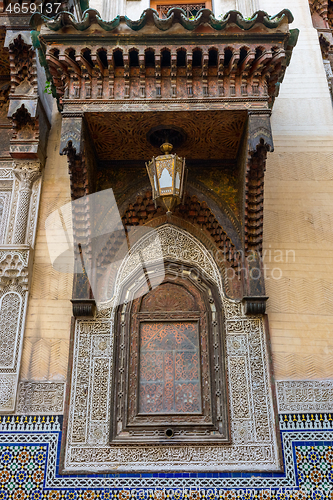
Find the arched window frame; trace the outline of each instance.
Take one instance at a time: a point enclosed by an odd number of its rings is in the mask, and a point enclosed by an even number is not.
[[[112,386],[111,407],[113,408],[111,416],[110,443],[115,444],[130,444],[149,443],[154,444],[207,443],[230,443],[228,399],[227,394],[227,379],[225,365],[225,345],[221,300],[216,287],[200,270],[191,268],[183,264],[168,262],[165,266],[166,272],[163,284],[172,283],[191,291],[200,303],[200,311],[178,311],[170,312],[154,311],[144,312],[140,310],[143,301],[142,287],[148,286],[145,277],[133,276],[123,289],[126,299],[118,308],[115,325],[116,329],[114,355],[114,379]],[[147,321],[197,321],[199,326],[202,410],[200,414],[140,414],[138,398],[139,388],[139,363],[140,323]],[[154,270],[155,276],[164,270]],[[146,271],[150,277],[152,269]]]

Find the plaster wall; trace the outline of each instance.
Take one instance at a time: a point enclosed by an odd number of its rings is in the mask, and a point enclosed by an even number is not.
[[[274,280],[268,269],[266,283],[267,293],[269,297],[268,306],[275,375],[275,379],[310,379],[333,378],[333,310],[332,293],[333,271],[332,264],[333,214],[333,122],[332,103],[328,88],[316,30],[312,26],[310,12],[307,0],[294,1],[291,7],[295,20],[292,26],[300,29],[300,35],[272,114],[272,123],[275,151],[268,156],[265,184],[264,229],[264,260],[269,269],[280,268],[282,274],[281,279]],[[260,7],[271,13],[277,12],[287,5],[282,1],[260,0]],[[275,271],[276,278],[281,274]],[[294,251],[286,254],[286,250]]]
[[[52,118],[52,126],[49,137],[47,152],[47,158],[44,172],[35,250],[32,282],[28,307],[20,377],[21,381],[62,381],[66,379],[67,371],[71,314],[72,275],[60,273],[54,270],[51,264],[47,247],[45,231],[45,221],[49,214],[70,200],[70,192],[67,159],[59,155],[59,150],[61,123],[61,117],[54,106]]]

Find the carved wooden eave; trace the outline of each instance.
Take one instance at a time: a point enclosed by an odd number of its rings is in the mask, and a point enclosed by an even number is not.
[[[142,108],[142,99],[148,100],[155,109],[163,109],[163,100],[171,98],[174,104],[187,98],[192,102],[204,99],[210,102],[210,108],[216,100],[221,110],[222,102],[226,109],[268,109],[273,103],[297,38],[297,30],[289,31],[288,24],[294,19],[287,9],[272,17],[261,11],[257,12],[251,20],[246,20],[237,11],[231,11],[221,20],[216,20],[209,9],[203,9],[194,20],[188,20],[179,8],[174,8],[167,19],[159,19],[154,10],[148,8],[138,21],[132,21],[122,15],[109,22],[103,21],[95,10],[87,10],[82,21],[78,23],[70,13],[62,12],[53,19],[49,19],[37,12],[32,18],[32,26],[41,32],[36,43],[40,50],[40,55],[52,81],[54,93],[64,111],[80,101],[80,111],[113,110],[120,110],[126,100],[126,110]],[[161,52],[164,48],[170,50],[170,70],[168,75],[163,74],[163,56],[161,62]],[[148,48],[153,50],[155,57],[154,72],[144,59]],[[182,48],[187,52],[182,71],[177,60],[177,52]],[[203,52],[199,64],[193,60],[193,50],[198,48]],[[119,67],[115,58],[115,49],[121,49],[123,59]],[[130,53],[137,50],[137,65],[132,67]],[[179,92],[180,78],[187,89],[186,95]],[[116,83],[118,78],[122,79],[122,91],[118,91]],[[210,49],[215,49],[214,58],[212,62]],[[168,78],[169,82],[166,89],[162,88]],[[200,85],[193,85],[199,77]]]
[[[326,21],[328,20],[328,16],[329,2],[328,0],[309,0],[309,3],[311,14],[318,13],[318,15],[323,18],[322,19]]]
[[[148,131],[161,124],[182,128],[186,137],[184,145],[177,149],[177,154],[186,157],[187,165],[220,165],[227,162],[239,177],[239,197],[242,203],[237,217],[222,199],[225,207],[225,220],[214,213],[213,202],[205,209],[219,229],[207,229],[207,235],[216,240],[216,231],[224,237],[216,243],[219,249],[225,240],[228,245],[228,264],[233,268],[244,265],[237,256],[237,252],[247,255],[253,252],[255,265],[260,266],[260,254],[262,246],[264,173],[267,152],[273,150],[270,123],[271,110],[297,40],[298,30],[289,30],[289,25],[293,20],[291,13],[285,9],[272,18],[262,11],[255,13],[251,19],[244,19],[239,12],[231,11],[221,19],[216,19],[208,9],[202,9],[193,20],[187,19],[182,10],[174,7],[166,19],[160,19],[154,10],[148,8],[136,22],[121,16],[109,22],[103,21],[95,10],[88,9],[80,22],[67,12],[62,12],[51,20],[36,12],[31,21],[34,31],[32,37],[63,116],[60,153],[68,156],[72,195],[73,200],[96,190],[96,166],[111,160],[125,166],[130,162],[144,162],[157,152],[147,140]],[[258,311],[258,303],[264,304],[266,300],[263,281],[243,278],[242,295],[247,297],[247,313]],[[91,293],[85,276],[81,276],[74,299],[91,300]],[[89,218],[78,214],[80,233],[89,232]],[[125,136],[131,138],[130,144],[122,139],[119,123],[126,128]],[[132,212],[125,206],[122,215]],[[140,225],[148,222],[140,219]]]

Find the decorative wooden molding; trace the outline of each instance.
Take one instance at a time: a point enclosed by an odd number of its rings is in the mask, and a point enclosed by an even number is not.
[[[249,119],[248,142],[248,155],[245,176],[245,199],[244,222],[244,242],[246,254],[252,251],[262,253],[263,224],[263,208],[264,186],[264,175],[266,167],[267,151],[273,151],[273,143],[270,122],[270,116],[267,114],[250,114]]]
[[[256,296],[249,297],[245,297],[247,296],[243,297],[244,304],[245,306],[244,311],[246,315],[261,315],[265,313],[266,309],[266,302],[268,298],[269,297],[265,296],[254,297]]]
[[[95,315],[96,308],[96,304],[94,299],[71,299],[72,305],[73,315],[75,318],[80,317],[94,317]]]
[[[169,270],[162,285],[145,296],[145,305],[149,302],[149,307],[141,307],[143,299],[129,300],[119,308],[114,353],[115,373],[112,398],[114,402],[111,414],[111,444],[159,444],[178,445],[182,443],[198,443],[202,445],[212,443],[230,443],[228,417],[226,375],[224,364],[224,346],[221,307],[218,291],[200,274],[200,282],[190,274],[196,270],[200,273],[199,269],[183,266],[180,273],[176,264],[166,266]],[[142,323],[166,321],[188,322],[197,323],[199,343],[201,347],[200,362],[200,393],[202,393],[202,409],[193,410],[189,414],[175,413],[166,417],[157,413],[141,414],[138,410],[138,391],[139,333]],[[163,312],[156,303],[156,289],[159,295],[168,286],[172,287],[176,302],[173,306],[164,299]],[[145,286],[139,272],[132,280],[124,285],[124,289],[130,297],[135,297],[141,287]],[[189,309],[188,296],[192,296],[193,302],[191,311]],[[183,303],[178,295],[180,289],[183,294]],[[160,271],[164,275],[164,262]],[[167,430],[173,431],[168,437]]]
[[[147,131],[154,125],[148,122],[157,111],[165,113],[166,105],[174,111],[185,111],[188,119],[196,111],[210,111],[226,121],[227,111],[235,118],[235,111],[243,110],[241,125],[231,124],[228,130],[218,126],[220,134],[226,136],[227,150],[239,158],[245,120],[249,113],[247,152],[239,167],[240,195],[244,195],[243,236],[244,255],[254,251],[260,268],[260,254],[262,246],[264,173],[267,152],[273,150],[269,114],[297,39],[298,30],[288,31],[293,16],[286,9],[272,18],[260,10],[250,19],[245,19],[237,11],[231,11],[220,20],[215,19],[211,11],[204,9],[193,19],[187,19],[182,9],[174,8],[166,19],[160,19],[152,9],[147,9],[136,22],[120,16],[109,22],[102,21],[92,9],[87,10],[83,19],[78,22],[71,14],[63,12],[51,19],[47,19],[38,12],[32,18],[32,26],[40,31],[36,43],[60,107],[64,111],[60,152],[67,155],[71,182],[72,201],[94,192],[94,175],[93,158],[100,154],[100,159],[113,158],[115,148],[105,151],[109,144],[118,143],[114,136],[118,124],[111,121],[126,115],[129,130],[137,121],[136,113],[144,111]],[[192,218],[207,231],[218,247],[227,253],[227,263],[235,269],[239,267],[240,257],[233,243],[208,208],[199,203],[198,215]],[[78,277],[74,299],[92,299],[87,276]],[[245,280],[245,296],[264,296],[262,281]],[[74,214],[80,234],[89,238],[89,219],[82,209],[80,214]],[[148,217],[145,210],[139,210],[137,214],[125,214],[133,224],[144,224]],[[146,156],[146,136],[137,148],[132,147],[133,159]],[[95,139],[94,150],[85,127],[86,119],[91,137],[105,137],[105,149],[102,142]],[[178,216],[190,221],[190,210],[178,206]],[[225,157],[215,146],[214,152],[205,153],[210,159]],[[127,158],[127,144],[117,151]],[[204,148],[199,149],[197,160],[205,157]]]
[[[73,203],[72,208],[73,226],[74,248],[77,260],[82,260],[81,249],[78,243],[87,242],[85,252],[91,252],[90,235],[89,202],[88,195],[94,192],[94,178],[95,172],[93,159],[89,149],[89,140],[86,133],[83,116],[72,115],[63,117],[61,135],[60,154],[66,154],[67,158],[70,178],[71,196],[73,202],[82,197],[86,196],[84,205],[80,205]],[[73,295],[73,316],[90,316],[94,314],[94,309],[92,305],[92,294],[89,280],[83,265],[84,272],[75,272],[74,276]]]
[[[262,103],[272,104],[278,88],[276,84],[282,81],[288,61],[287,49],[290,45],[291,34],[288,30],[288,23],[292,21],[291,13],[286,10],[271,18],[261,11],[251,20],[245,19],[237,12],[231,11],[221,20],[216,20],[210,10],[205,9],[194,19],[187,19],[181,9],[175,7],[167,19],[160,19],[152,9],[147,9],[137,22],[121,16],[109,22],[101,21],[94,11],[88,10],[83,21],[79,24],[69,13],[61,13],[51,21],[38,13],[33,16],[31,25],[41,30],[39,49],[61,107],[87,101],[102,109],[108,103],[124,99],[150,103],[157,99],[170,99],[183,102],[184,98],[215,99],[226,101],[230,99],[261,99]],[[81,29],[85,29],[85,37],[94,37],[94,50],[87,49],[87,42],[82,40]],[[174,24],[181,24],[180,30],[168,34]],[[206,30],[198,35],[195,31],[203,23]],[[103,42],[99,47],[95,41],[96,37],[103,36]],[[97,33],[90,28],[95,21],[99,26]],[[69,37],[66,30],[70,26],[75,29]],[[152,25],[153,29],[146,33],[145,25]],[[141,43],[144,35],[145,43]]]

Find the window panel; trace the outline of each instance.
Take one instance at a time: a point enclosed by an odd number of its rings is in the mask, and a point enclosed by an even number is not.
[[[156,9],[159,14],[159,17],[164,18],[168,17],[167,16],[168,11],[172,8],[180,8],[184,10],[188,18],[195,16],[201,9],[205,8],[206,3],[199,3],[185,4],[179,3],[181,4],[161,4],[157,5]]]
[[[140,367],[139,390],[139,411],[143,413],[201,413],[201,405],[200,372],[198,326],[196,322],[168,322],[140,323]]]
[[[219,294],[213,285],[202,276],[182,264],[180,268],[176,263],[165,263],[166,268],[160,271],[155,266],[146,272],[163,273],[165,277],[163,282],[146,294],[142,288],[145,281],[135,274],[125,286],[123,292],[128,299],[119,308],[117,316],[117,330],[114,363],[113,399],[110,438],[111,443],[164,443],[174,444],[185,443],[230,442],[229,432],[226,377],[224,362],[224,346],[221,305]]]

